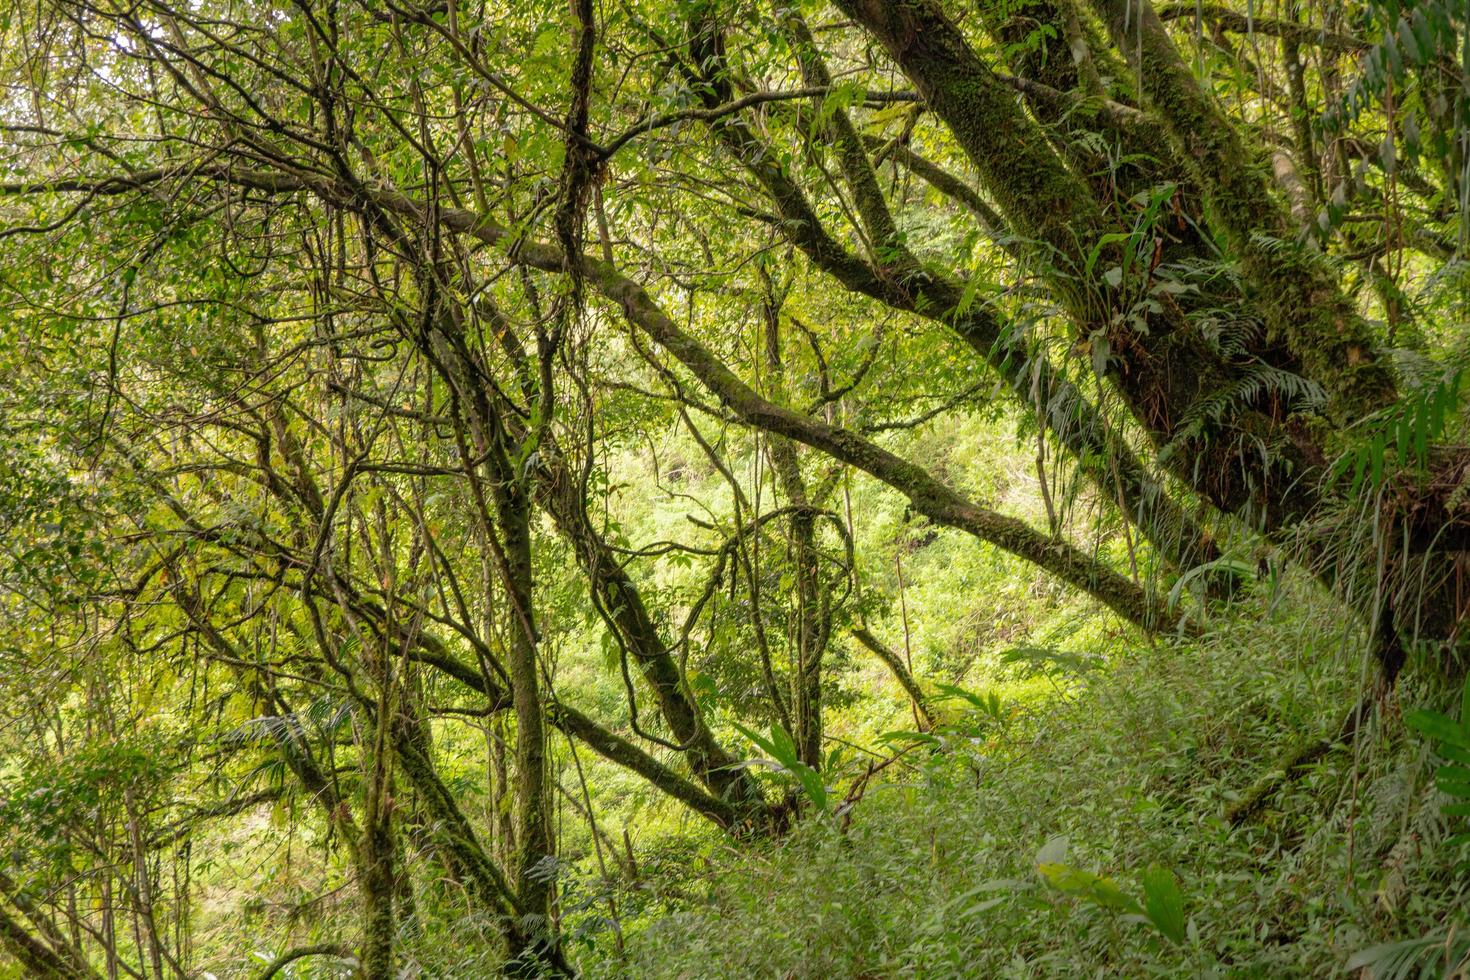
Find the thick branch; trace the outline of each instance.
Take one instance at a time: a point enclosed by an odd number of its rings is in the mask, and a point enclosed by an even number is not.
[[[1368,42],[1348,35],[1268,17],[1247,16],[1220,4],[1179,3],[1160,7],[1157,12],[1160,21],[1186,20],[1193,21],[1197,19],[1214,24],[1230,33],[1271,35],[1303,45],[1315,45],[1336,53],[1353,53],[1365,50],[1372,46]]]
[[[885,664],[908,696],[921,719],[925,730],[932,730],[935,726],[935,719],[928,701],[906,665],[896,652],[883,643],[865,627],[860,626],[851,630],[851,634]]]
[[[1127,620],[1147,629],[1173,628],[1180,617],[1128,579],[1102,565],[1065,542],[1043,536],[1019,520],[982,508],[943,484],[918,465],[901,458],[850,431],[834,427],[766,401],[670,319],[639,286],[605,263],[589,261],[588,278],[604,296],[620,305],[630,322],[664,347],[747,424],[799,441],[860,469],[905,494],[915,509],[935,522],[964,531],[1027,560],[1097,598]]]

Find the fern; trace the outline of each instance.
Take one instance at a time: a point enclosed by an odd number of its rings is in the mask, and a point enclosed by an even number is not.
[[[1466,967],[1470,965],[1470,930],[1452,928],[1437,930],[1419,938],[1377,945],[1361,951],[1348,960],[1345,966],[1348,971],[1364,971],[1363,975],[1374,980],[1407,980],[1411,978],[1434,978],[1462,976]]]
[[[1218,425],[1234,410],[1251,404],[1266,396],[1276,395],[1302,409],[1311,410],[1324,404],[1327,396],[1319,384],[1298,375],[1266,364],[1256,363],[1247,366],[1242,375],[1199,399],[1182,415],[1176,434],[1160,453],[1160,458],[1166,458],[1187,442],[1204,434],[1208,427]]]
[[[1340,456],[1329,475],[1334,482],[1351,472],[1350,493],[1357,493],[1365,484],[1373,489],[1382,485],[1390,453],[1402,464],[1413,463],[1421,473],[1427,468],[1430,444],[1441,438],[1458,413],[1463,370],[1457,369],[1437,383],[1422,389],[1365,421],[1366,433],[1357,446]]]
[[[1195,325],[1201,334],[1221,356],[1231,360],[1247,357],[1263,333],[1263,324],[1257,319],[1242,317],[1233,311],[1225,310],[1211,311],[1195,317]]]
[[[1466,679],[1461,697],[1460,714],[1458,721],[1442,713],[1425,710],[1412,711],[1404,717],[1405,725],[1434,741],[1436,753],[1444,763],[1435,770],[1435,781],[1437,789],[1455,801],[1443,805],[1442,812],[1448,819],[1455,820],[1470,817],[1470,679]],[[1451,839],[1452,843],[1470,843],[1470,833],[1462,833]]]

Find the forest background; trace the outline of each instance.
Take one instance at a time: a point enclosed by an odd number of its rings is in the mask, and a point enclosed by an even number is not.
[[[502,5],[446,0],[0,0],[0,975],[49,977],[618,976],[1465,975],[1470,702],[1463,649],[1470,492],[1461,378],[1470,354],[1470,14],[1459,0],[1281,0],[1164,4],[1141,0],[531,0]]]

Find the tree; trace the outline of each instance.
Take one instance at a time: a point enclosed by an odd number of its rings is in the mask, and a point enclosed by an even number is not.
[[[0,886],[0,944],[32,970],[66,977],[93,968],[185,973],[188,882],[162,896],[158,855],[208,821],[265,802],[309,802],[326,846],[323,871],[352,878],[364,913],[356,947],[367,975],[388,977],[426,881],[452,881],[493,923],[505,957],[526,972],[566,973],[556,813],[570,795],[603,856],[578,744],[737,838],[781,831],[797,802],[771,797],[736,748],[730,721],[780,724],[809,772],[824,765],[824,706],[847,633],[884,659],[932,726],[921,685],[867,626],[848,481],[865,475],[898,492],[909,514],[1020,558],[1142,631],[1189,629],[1196,610],[1169,598],[1171,582],[1201,580],[1226,595],[1224,540],[1289,549],[1371,627],[1390,684],[1413,642],[1452,643],[1465,608],[1456,576],[1466,533],[1456,399],[1463,340],[1436,322],[1464,308],[1465,69],[1454,60],[1465,14],[1435,2],[1259,17],[1220,5],[1155,7],[1144,0],[955,4],[940,0],[570,5],[147,3],[80,2],[5,8],[0,111],[0,296],[8,319],[4,411],[7,644],[67,709],[53,719],[29,690],[17,710],[51,762],[91,760],[64,783],[35,768],[15,777],[30,791],[140,785],[87,810],[0,814],[36,842],[62,826],[66,843]],[[987,504],[903,440],[928,422],[982,407],[1024,415],[1048,512],[1044,529]],[[612,513],[620,446],[677,430],[724,489],[669,541],[629,542]],[[574,704],[560,652],[604,650],[617,706]],[[1079,498],[1125,523],[1123,556],[1100,553],[1066,517]],[[467,730],[483,738],[484,819],[454,773]],[[752,694],[711,698],[698,666],[718,646]],[[227,793],[183,804],[199,751]],[[86,894],[107,909],[97,922],[73,910]],[[582,780],[580,802],[560,780],[570,763]],[[694,584],[667,584],[676,559]]]

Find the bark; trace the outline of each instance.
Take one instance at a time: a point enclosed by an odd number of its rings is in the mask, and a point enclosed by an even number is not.
[[[419,793],[422,805],[432,819],[433,832],[447,859],[483,906],[501,918],[508,945],[512,953],[527,943],[521,925],[522,909],[509,881],[481,846],[468,820],[460,810],[450,791],[443,784],[429,759],[422,754],[410,736],[400,733],[395,740],[395,757],[403,774]]]
[[[1283,38],[1281,44],[1282,54],[1287,68],[1288,88],[1291,99],[1290,111],[1296,160],[1299,172],[1303,175],[1310,192],[1310,204],[1314,207],[1320,206],[1323,196],[1316,144],[1312,129],[1313,108],[1308,99],[1303,65],[1298,42]]]
[[[853,195],[856,208],[865,228],[876,263],[915,267],[917,263],[900,240],[898,231],[858,132],[844,109],[836,108],[831,111],[827,134],[832,141],[846,182]],[[786,9],[782,23],[808,86],[831,87],[832,78],[808,27],[796,7]]]
[[[1186,169],[1175,155],[1158,153],[1168,142],[1167,132],[1153,115],[1134,108],[1137,98],[1126,66],[1096,32],[1092,22],[1084,19],[1073,0],[1036,0],[1019,9],[1008,3],[991,0],[978,7],[989,32],[1011,55],[1011,69],[1031,84],[1021,88],[1033,116],[1059,135],[1059,149],[1078,177],[1089,184],[1097,200],[1126,210],[1126,202],[1154,192],[1165,182],[1176,185],[1176,207],[1197,220],[1199,195]],[[1176,223],[1164,237],[1160,261],[1176,261],[1185,257],[1211,259],[1215,246],[1194,221]],[[1094,148],[1099,131],[1116,150],[1116,158],[1100,156]],[[1032,41],[1033,32],[1052,32],[1058,40]]]
[[[917,153],[903,140],[891,143],[876,137],[868,137],[865,143],[877,155],[900,164],[941,193],[964,206],[980,224],[986,234],[999,243],[1009,233],[1004,218],[991,207],[969,183]],[[1003,245],[1013,254],[1020,255],[1013,245]]]
[[[632,743],[615,736],[583,714],[562,703],[557,703],[548,709],[554,724],[568,735],[574,736],[606,759],[640,774],[661,791],[687,805],[725,830],[737,830],[747,825],[748,813],[725,800],[715,798],[667,767]]]
[[[37,941],[49,948],[79,976],[92,976],[91,968],[82,952],[80,930],[75,928],[74,937],[69,940],[53,920],[13,878],[0,869],[0,901],[8,900],[22,915],[38,935]],[[17,923],[24,930],[28,927]]]
[[[1321,461],[1322,451],[1299,419],[1286,420],[1297,408],[1288,397],[1234,405],[1226,423],[1202,423],[1200,406],[1229,396],[1258,363],[1298,374],[1302,366],[1281,343],[1256,345],[1242,361],[1231,361],[1191,324],[1176,302],[1151,296],[1151,271],[1124,268],[1116,286],[1087,271],[1089,262],[1099,270],[1121,260],[1119,240],[1131,231],[1104,213],[1086,184],[1072,175],[1047,144],[1044,134],[1005,93],[1004,85],[980,59],[934,0],[840,0],[839,5],[882,44],[949,129],[1016,230],[1033,241],[1033,259],[1086,344],[1108,343],[1105,371],[1159,451],[1159,460],[1188,485],[1227,513],[1243,514],[1255,526],[1277,530],[1301,518],[1316,503],[1314,483],[1302,477]],[[1154,298],[1154,308],[1144,308],[1144,329],[1133,329],[1128,318],[1144,298]]]
[[[1273,35],[1296,45],[1319,46],[1332,53],[1354,53],[1372,47],[1369,42],[1342,33],[1269,17],[1247,16],[1224,5],[1211,3],[1177,3],[1158,8],[1157,14],[1161,21],[1183,20],[1193,23],[1200,20],[1217,26],[1231,33]]]
[[[582,487],[570,472],[552,434],[541,435],[544,451],[534,471],[533,492],[536,503],[552,517],[557,528],[570,543],[587,578],[590,592],[654,693],[664,720],[686,754],[692,770],[716,795],[747,811],[743,824],[765,823],[770,816],[763,793],[752,775],[714,738],[686,687],[681,670],[647,610],[640,593],[616,555],[590,522]],[[438,350],[440,358],[454,366],[450,373],[463,385],[475,385],[477,395],[467,403],[481,429],[488,429],[489,400],[495,388],[481,360],[464,341],[462,330],[453,322],[454,336]],[[497,340],[515,365],[524,365],[530,361],[513,328],[492,306],[487,308]],[[501,419],[514,438],[523,442],[529,436],[512,414]],[[540,380],[523,373],[522,384],[528,397],[535,397]]]
[[[1071,174],[1053,150],[1044,131],[1027,117],[1004,82],[976,56],[958,29],[934,0],[838,0],[837,5],[876,38],[903,72],[909,77],[934,113],[945,122],[1006,215],[1035,242],[1040,261],[1079,280],[1067,288],[1076,294],[1069,306],[1087,305],[1082,276],[1092,233],[1104,223],[1086,184]]]
[[[509,817],[512,806],[512,789],[510,783],[506,749],[508,742],[508,731],[503,714],[497,713],[492,719],[487,731],[489,764],[490,814],[489,827],[491,838],[491,851],[497,860],[508,864],[515,851],[514,825]]]
[[[511,626],[509,650],[512,703],[516,720],[517,836],[516,872],[520,897],[525,911],[543,917],[543,928],[549,942],[552,905],[552,879],[537,867],[554,853],[550,834],[545,755],[544,713],[539,690],[539,667],[532,615],[530,506],[522,488],[506,481],[515,479],[513,474],[502,474],[496,489],[498,517],[512,603],[519,611],[515,618],[523,621]]]
[[[553,920],[554,875],[548,874],[545,863],[556,855],[551,834],[544,709],[540,690],[539,637],[535,623],[531,519],[532,510],[529,468],[518,460],[516,449],[530,446],[530,434],[513,433],[507,419],[515,413],[506,408],[467,344],[458,307],[450,305],[428,310],[431,326],[414,339],[456,396],[456,405],[466,422],[479,466],[468,456],[464,436],[460,437],[465,473],[474,494],[485,548],[490,551],[509,620],[506,657],[511,707],[515,718],[515,855],[513,861],[513,891],[527,927],[521,926],[512,950],[513,959],[528,966],[560,958]]]
[[[1261,234],[1291,241],[1295,230],[1289,216],[1270,194],[1269,179],[1244,145],[1237,130],[1193,76],[1148,0],[1091,0],[1094,8],[1141,81],[1144,95],[1165,126],[1202,191],[1211,223],[1223,233],[1253,289],[1253,300],[1264,315],[1271,337],[1284,343],[1310,378],[1320,383],[1328,394],[1328,413],[1340,424],[1363,416],[1395,399],[1395,385],[1388,365],[1378,353],[1372,335],[1325,263],[1303,247],[1273,248],[1261,243]]]
[[[789,522],[797,611],[791,690],[792,735],[801,761],[819,771],[822,766],[822,665],[831,630],[830,594],[821,579],[816,533],[816,517],[802,473],[796,445],[780,436],[767,440],[767,452],[779,487],[792,511]],[[774,390],[784,393],[785,383],[779,336],[780,305],[773,292],[772,283],[765,279],[764,342],[768,382]],[[866,169],[866,158],[850,125],[839,129],[843,143],[850,141],[851,151],[863,156],[862,166]],[[806,44],[811,42],[803,24],[797,21]],[[818,77],[826,78],[824,67]]]
[[[790,522],[798,610],[796,628],[792,708],[794,727],[793,735],[801,761],[820,770],[822,755],[822,667],[831,629],[830,594],[821,579],[814,515],[809,505],[794,446],[783,440],[772,440],[770,447],[777,478],[788,501],[797,507]]]
[[[1102,69],[1116,88],[1126,83],[1125,71],[1095,35],[1093,25],[1082,18],[1071,0],[1036,0],[1021,6],[1001,0],[984,0],[975,6],[987,31],[1009,55],[1009,66],[1023,84],[1018,86],[1034,116],[1057,134],[1056,145],[1080,179],[1090,180],[1104,193],[1108,180],[1122,180],[1127,196],[1146,187],[1148,163],[1124,163],[1112,174],[1108,161],[1082,141],[1100,131],[1122,146],[1125,159],[1140,151],[1150,156],[1162,134],[1154,120],[1131,106],[1111,101],[1114,96],[1124,97],[1132,93],[1108,91],[1096,60],[1105,59]]]
[[[394,870],[395,848],[393,836],[390,790],[389,749],[391,704],[386,670],[375,719],[376,732],[373,744],[364,811],[363,830],[358,856],[359,887],[363,901],[363,936],[361,960],[364,980],[390,980],[394,977],[395,883]]]
[[[432,819],[435,836],[444,854],[478,900],[498,917],[506,945],[509,972],[532,971],[529,975],[574,976],[560,945],[548,940],[545,918],[520,895],[484,849],[470,823],[424,750],[423,722],[402,711],[395,718],[394,753],[401,770],[418,791],[421,803]]]
[[[335,943],[321,943],[294,948],[276,957],[254,980],[271,980],[285,968],[298,960],[313,956],[328,956],[344,959],[349,958],[350,952],[347,948]]]
[[[30,976],[46,980],[86,980],[98,976],[89,968],[85,970],[69,961],[33,935],[4,908],[0,908],[0,946],[8,951]]]

